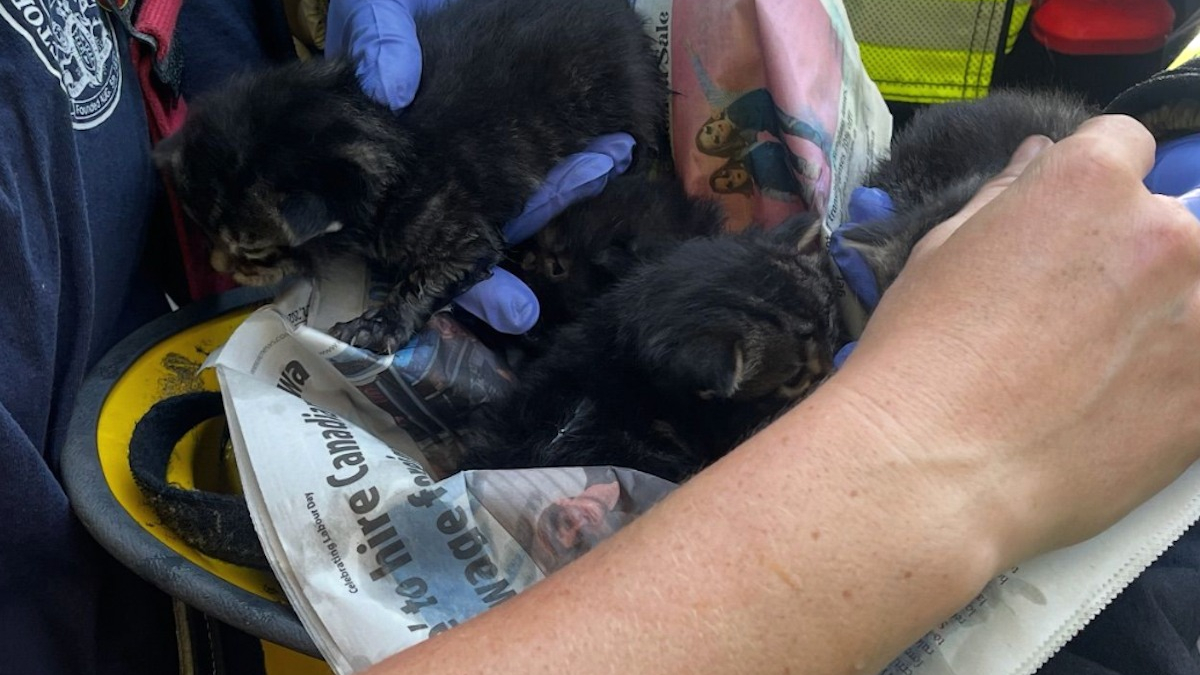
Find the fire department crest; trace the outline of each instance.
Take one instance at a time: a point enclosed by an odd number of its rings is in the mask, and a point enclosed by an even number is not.
[[[99,8],[94,0],[0,0],[0,16],[30,44],[46,67],[59,81],[71,100],[71,112],[75,129],[87,129],[99,125],[109,116],[119,101],[122,75],[118,49],[108,15]]]

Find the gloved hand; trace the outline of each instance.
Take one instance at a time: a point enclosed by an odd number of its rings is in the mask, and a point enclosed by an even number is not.
[[[616,133],[599,137],[591,142],[583,152],[570,156],[549,172],[543,185],[530,197],[522,213],[505,225],[502,231],[510,244],[518,244],[532,236],[571,204],[598,195],[605,187],[609,178],[623,173],[630,165],[634,140],[628,134]],[[478,283],[455,300],[456,304],[483,320],[501,333],[520,334],[531,329],[538,319],[540,308],[535,295],[523,282],[498,266],[493,271],[493,276]]]
[[[412,103],[420,80],[422,63],[413,17],[414,13],[441,7],[447,0],[330,0],[326,21],[325,51],[328,56],[348,56],[356,61],[359,80],[367,94],[397,111]],[[616,133],[597,138],[583,151],[567,158],[548,174],[546,182],[530,197],[523,212],[502,230],[511,245],[530,237],[571,204],[596,195],[602,191],[610,177],[625,172],[631,161],[634,141],[628,134]],[[491,277],[477,284],[454,302],[505,334],[521,334],[531,329],[538,319],[540,308],[536,296],[522,281],[498,267]]]
[[[874,275],[867,262],[857,250],[845,245],[844,236],[859,227],[888,217],[893,213],[893,204],[891,198],[884,192],[877,188],[860,187],[853,190],[848,205],[848,220],[833,232],[830,242],[830,252],[851,291],[855,294],[868,312],[874,309],[879,300],[880,294]]]
[[[847,285],[855,294],[868,312],[873,310],[881,297],[874,277],[866,263],[856,251],[844,245],[843,235],[857,226],[887,217],[892,211],[892,202],[886,194],[876,188],[858,188],[852,194],[849,206],[849,220],[834,232],[830,242],[831,254]],[[1143,182],[1152,193],[1179,198],[1196,217],[1200,218],[1200,134],[1194,134],[1159,145],[1155,163]],[[834,359],[834,367],[839,367],[853,350],[856,342],[850,342],[839,350]]]
[[[891,198],[879,188],[858,187],[852,193],[848,205],[848,220],[832,233],[829,248],[831,255],[849,289],[858,299],[868,313],[877,305],[881,294],[874,275],[866,260],[853,247],[845,245],[844,235],[858,227],[890,216],[894,212]],[[834,367],[839,368],[852,351],[856,343],[852,341],[840,349],[834,357]]]
[[[1155,163],[1144,182],[1148,189],[1155,194],[1180,197],[1193,213],[1199,217],[1196,195],[1189,195],[1200,187],[1200,134],[1193,134],[1160,145],[1157,150]]]

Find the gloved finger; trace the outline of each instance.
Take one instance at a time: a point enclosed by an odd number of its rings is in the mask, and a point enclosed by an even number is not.
[[[873,310],[880,300],[880,293],[873,268],[860,250],[846,241],[846,235],[855,229],[858,223],[847,223],[834,230],[830,237],[829,244],[830,255],[846,285],[867,311]]]
[[[1178,196],[1190,191],[1200,183],[1200,133],[1169,141],[1159,146],[1156,152],[1155,163],[1143,182],[1152,193],[1169,196]]]
[[[884,219],[894,212],[893,204],[889,195],[879,188],[867,187],[854,188],[851,194],[848,206],[848,214],[849,224],[860,224]]]
[[[847,244],[847,237],[858,228],[886,218],[894,213],[892,199],[882,189],[859,187],[852,191],[847,210],[850,219],[838,227],[830,236],[829,249],[832,258],[846,284],[867,310],[871,310],[877,303],[880,295],[873,269],[858,248]]]
[[[1200,219],[1200,187],[1197,187],[1180,196],[1179,199],[1197,219]]]
[[[934,251],[971,217],[1015,182],[1040,153],[1055,144],[1050,138],[1040,135],[1027,137],[1013,154],[1007,166],[996,176],[984,184],[964,207],[956,214],[930,231],[914,248],[909,258],[910,262]]]
[[[495,268],[491,277],[478,283],[454,300],[455,304],[484,321],[501,333],[517,335],[527,332],[536,324],[540,314],[540,305],[532,290],[520,280],[502,268]]]
[[[833,365],[834,369],[840,369],[845,361],[852,353],[858,341],[851,341],[843,346],[835,355],[833,361]]]
[[[407,0],[331,0],[327,16],[326,39],[326,52],[327,56],[348,57],[356,63],[356,73],[364,91],[374,99],[394,109],[403,108],[412,103],[421,77],[421,53],[412,14],[414,3]]]
[[[604,189],[610,177],[623,173],[630,166],[635,140],[627,134],[617,133],[597,137],[581,152],[570,156],[550,171],[544,183],[528,200],[522,213],[512,220],[502,230],[509,244],[518,244],[536,233],[552,219],[572,204],[597,195]]]

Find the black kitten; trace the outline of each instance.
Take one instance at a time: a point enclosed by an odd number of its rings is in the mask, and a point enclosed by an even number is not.
[[[673,481],[683,480],[717,459],[814,388],[831,372],[833,353],[842,343],[831,261],[815,243],[819,233],[800,216],[769,232],[755,231],[689,242],[635,272],[560,333],[549,352],[520,373],[521,383],[508,398],[478,411],[469,435],[463,468],[513,468],[552,465],[615,465],[639,469]],[[939,105],[921,112],[895,139],[891,157],[874,171],[869,183],[884,188],[893,198],[897,214],[867,231],[857,242],[873,263],[882,291],[892,282],[921,235],[963,207],[983,183],[1002,170],[1021,141],[1034,133],[1061,139],[1092,114],[1078,100],[1052,95],[1005,93],[975,103]]]
[[[1082,122],[1098,113],[1079,98],[1060,93],[1044,92],[1002,91],[972,102],[938,104],[919,111],[892,141],[890,158],[879,165],[867,178],[864,184],[880,188],[894,200],[895,216],[847,234],[847,242],[862,251],[871,264],[881,292],[897,277],[914,246],[932,227],[957,213],[985,183],[1000,172],[1024,139],[1037,133],[1058,141],[1074,132]]]
[[[307,61],[244,77],[195,104],[183,129],[155,150],[161,166],[169,169],[184,211],[204,228],[214,244],[212,264],[246,284],[271,283],[290,273],[310,271],[314,258],[350,252],[367,260],[395,283],[383,306],[331,330],[337,337],[371,349],[391,351],[408,340],[436,308],[482,277],[500,259],[504,243],[499,226],[514,216],[554,165],[601,134],[625,130],[648,152],[665,117],[667,91],[639,17],[625,0],[459,0],[434,13],[416,17],[423,60],[419,92],[412,105],[397,115],[370,100],[360,89],[351,63]]]
[[[659,260],[642,265],[557,334],[549,352],[522,371],[517,389],[506,399],[480,409],[467,436],[467,451],[461,466],[466,469],[593,465],[615,465],[640,469],[675,482],[684,479],[719,457],[814,386],[828,371],[838,339],[834,285],[821,252],[819,226],[811,216],[797,217],[771,231],[756,230],[683,242]]]
[[[640,264],[656,260],[686,239],[719,235],[726,218],[719,204],[710,200],[688,197],[679,181],[640,175],[624,175],[612,180],[599,195],[571,206],[528,241],[514,248],[509,256],[520,263],[511,266],[515,274],[528,284],[538,298],[541,308],[537,331],[543,334],[577,317],[579,312]]]

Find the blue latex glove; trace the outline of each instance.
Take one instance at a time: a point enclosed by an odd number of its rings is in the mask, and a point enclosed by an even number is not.
[[[845,244],[844,235],[862,225],[886,218],[893,213],[893,203],[889,196],[880,189],[859,187],[852,192],[848,206],[848,220],[832,233],[829,246],[831,255],[849,289],[869,313],[877,304],[881,295],[874,274],[859,252]],[[852,351],[856,343],[852,341],[842,347],[834,357],[834,367],[839,368]]]
[[[886,218],[894,212],[891,198],[880,189],[859,187],[852,192],[848,207],[848,221],[832,233],[830,240],[830,251],[834,261],[850,289],[858,298],[867,311],[872,311],[879,300],[880,294],[874,275],[867,262],[855,248],[845,245],[845,235],[863,225]]]
[[[1157,150],[1155,163],[1144,182],[1148,189],[1155,194],[1180,197],[1193,213],[1199,217],[1196,205],[1196,199],[1184,193],[1194,192],[1200,185],[1200,134],[1194,134],[1159,145]]]
[[[597,195],[602,191],[610,177],[624,172],[629,167],[634,141],[630,135],[619,133],[599,137],[586,147],[585,151],[569,157],[550,171],[543,186],[530,197],[523,212],[502,229],[509,244],[518,244],[533,235],[572,203]],[[500,332],[520,335],[532,328],[538,319],[540,306],[534,293],[520,280],[502,268],[494,268],[492,277],[478,283],[455,300],[456,304],[483,320]]]
[[[349,57],[356,62],[358,78],[366,94],[396,110],[407,107],[413,100],[420,80],[422,64],[420,47],[415,32],[414,13],[440,8],[447,0],[330,0],[326,18],[325,52],[328,56]]]
[[[328,56],[349,56],[356,61],[358,78],[367,94],[397,111],[412,103],[421,75],[421,54],[412,14],[441,7],[447,0],[330,0],[327,18],[325,51]],[[541,188],[530,197],[523,212],[503,229],[509,243],[516,244],[530,237],[571,204],[596,195],[602,191],[610,177],[624,173],[631,161],[634,141],[628,134],[618,133],[597,138],[583,152],[570,156],[550,172]],[[503,333],[518,334],[531,330],[538,318],[540,309],[536,296],[524,283],[498,267],[491,277],[477,284],[454,302]]]

